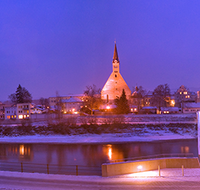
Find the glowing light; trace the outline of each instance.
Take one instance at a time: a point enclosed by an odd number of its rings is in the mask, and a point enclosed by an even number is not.
[[[133,177],[149,177],[158,176],[158,172],[156,171],[148,171],[146,172],[142,172],[129,174],[126,176]]]
[[[136,168],[140,171],[141,171],[143,167],[141,166],[143,165],[140,165]]]
[[[74,112],[74,114],[78,114],[78,112]]]
[[[24,145],[20,145],[20,152],[19,150],[20,155],[24,155]]]
[[[134,108],[134,111],[137,111],[137,108]]]
[[[110,109],[110,106],[106,106],[106,109]]]
[[[174,106],[175,104],[175,100],[171,100],[171,105]]]
[[[19,115],[19,117],[18,115],[19,119],[23,119],[23,115]]]
[[[111,160],[112,160],[112,145],[107,145],[108,149],[108,159]]]
[[[131,108],[131,112],[133,112],[133,108]]]
[[[72,111],[75,112],[75,108],[73,108]]]

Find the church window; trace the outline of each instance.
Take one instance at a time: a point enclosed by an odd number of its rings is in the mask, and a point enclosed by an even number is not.
[[[116,73],[118,73],[118,71],[113,71]]]
[[[116,89],[117,91],[117,88]]]
[[[115,76],[116,77],[117,77],[116,73]]]

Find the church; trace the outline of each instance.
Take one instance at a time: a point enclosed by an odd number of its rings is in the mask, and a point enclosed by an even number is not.
[[[120,67],[119,69],[120,63],[118,55],[116,43],[115,42],[114,51],[114,52],[112,64],[112,72],[104,86],[101,92],[101,99],[108,103],[108,102],[112,102],[117,98],[119,98],[122,94],[123,89],[125,90],[126,96],[128,100],[130,99],[131,95],[131,91],[129,87],[128,86],[120,73]]]

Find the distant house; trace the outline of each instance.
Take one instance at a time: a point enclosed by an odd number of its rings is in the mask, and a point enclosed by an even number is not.
[[[154,92],[150,91],[144,96],[143,100],[144,104],[143,102],[145,108],[146,107],[147,107],[151,105],[151,100],[153,93]]]
[[[55,110],[57,107],[58,103],[62,102],[69,99],[73,97],[73,98],[77,98],[81,100],[82,101],[84,101],[85,97],[85,95],[83,94],[78,94],[76,95],[61,96],[57,97],[50,97],[48,98],[50,109],[51,109]]]
[[[195,112],[200,111],[200,102],[198,103],[187,103],[185,104],[183,109],[183,113],[197,113]]]
[[[29,103],[19,103],[21,104],[17,104],[17,118],[19,119],[23,119],[30,118],[30,114],[31,104]]]
[[[5,107],[5,119],[26,119],[30,118],[30,114],[31,104],[29,103],[19,103],[21,104],[17,104],[9,107]]]
[[[2,104],[0,101],[0,119],[4,119],[5,113],[5,104]]]
[[[185,103],[190,102],[196,102],[196,100],[197,96],[195,92],[192,92],[187,89],[183,84],[175,93],[174,95],[175,97],[175,104],[178,108],[179,107],[183,108]]]
[[[173,114],[180,113],[181,112],[180,108],[176,107],[161,107],[161,114]]]
[[[143,114],[156,114],[157,112],[157,107],[150,106],[146,106],[144,107],[139,111]]]
[[[16,105],[12,105],[14,106],[6,107],[5,108],[5,117],[6,121],[8,119],[16,119],[17,117],[17,109]]]
[[[81,108],[84,104],[83,100],[80,99],[75,97],[69,97],[71,98],[62,100],[63,106],[63,113],[78,113],[76,112],[80,111]]]
[[[42,113],[42,109],[35,107],[33,108],[31,108],[31,114],[41,114]]]

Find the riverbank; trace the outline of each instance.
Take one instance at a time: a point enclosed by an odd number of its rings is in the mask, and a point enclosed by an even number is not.
[[[82,143],[86,144],[90,143],[110,143],[129,142],[143,142],[160,141],[169,140],[190,139],[195,139],[196,137],[195,135],[191,134],[185,134],[183,135],[171,133],[167,133],[153,134],[155,135],[149,134],[145,134],[141,136],[135,136],[132,134],[125,133],[121,133],[119,134],[103,134],[99,135],[95,134],[73,135],[47,135],[49,136],[43,135],[24,136],[10,137],[1,137],[0,139],[0,143],[40,143],[69,144],[73,144]]]

